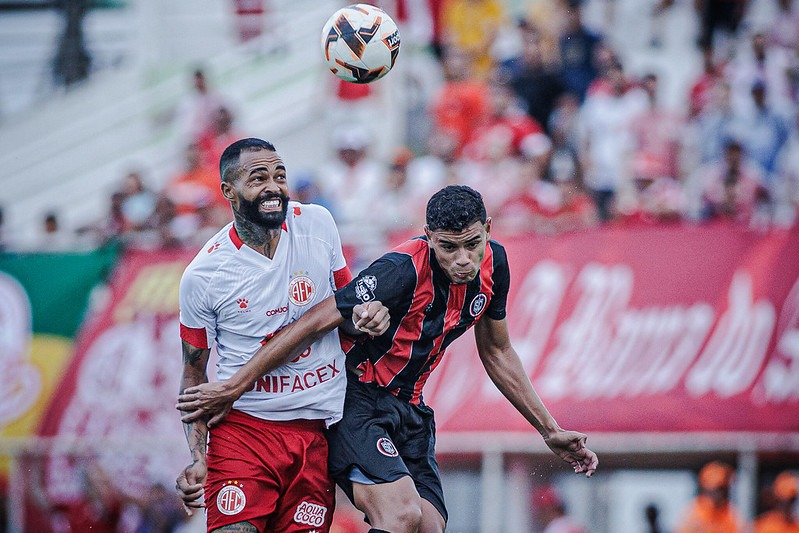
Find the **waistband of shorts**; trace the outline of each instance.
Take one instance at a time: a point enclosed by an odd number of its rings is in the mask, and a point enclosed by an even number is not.
[[[322,430],[326,428],[325,420],[321,419],[305,419],[283,420],[269,420],[254,416],[236,409],[232,409],[227,416],[233,421],[244,423],[248,423],[259,424],[289,429],[314,430]]]

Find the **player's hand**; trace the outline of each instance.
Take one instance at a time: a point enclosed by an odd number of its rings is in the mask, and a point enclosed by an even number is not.
[[[226,381],[219,382],[205,383],[187,388],[178,397],[176,408],[184,413],[181,418],[181,422],[190,423],[211,415],[207,423],[209,428],[213,427],[221,421],[229,412],[233,404],[238,398],[240,394],[230,387]]]
[[[574,431],[562,430],[562,429],[544,438],[545,442],[550,449],[563,460],[570,464],[576,473],[584,473],[586,477],[591,477],[596,470],[598,465],[598,459],[595,453],[586,447],[587,435]]]
[[[189,516],[193,515],[194,509],[205,508],[204,495],[204,485],[207,473],[207,464],[203,461],[195,461],[182,470],[176,480],[176,487],[177,493],[183,501],[184,508]]]
[[[374,300],[363,304],[358,304],[354,306],[352,319],[356,330],[374,336],[380,336],[387,330],[390,324],[390,319],[389,310],[379,301]]]

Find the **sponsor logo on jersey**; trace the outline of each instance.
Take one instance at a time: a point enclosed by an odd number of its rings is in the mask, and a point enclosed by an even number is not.
[[[246,495],[236,481],[226,483],[220,491],[217,497],[217,506],[220,512],[226,515],[233,515],[242,511],[246,504]]]
[[[327,511],[325,506],[313,503],[303,501],[297,508],[293,520],[298,523],[305,524],[314,527],[320,527],[324,524]]]
[[[291,280],[289,284],[289,298],[292,303],[299,306],[303,306],[309,303],[315,293],[315,285],[312,279],[306,276],[302,275]]]
[[[388,437],[383,437],[377,440],[377,448],[380,453],[386,456],[391,457],[398,457],[398,452],[393,443]]]
[[[247,308],[248,304],[248,299],[244,298],[238,298],[236,301],[240,308],[244,309]]]
[[[469,311],[472,317],[476,317],[481,314],[485,307],[488,299],[485,293],[478,293],[473,299],[470,305]]]
[[[283,306],[278,308],[277,308],[266,311],[266,316],[269,317],[279,314],[286,313],[288,310],[288,306]]]
[[[219,242],[213,244],[206,250],[209,254],[211,253],[218,249],[221,245]]]
[[[358,279],[355,286],[356,297],[365,303],[375,299],[374,291],[377,286],[377,280],[375,276],[367,275]]]
[[[279,394],[303,391],[324,383],[334,378],[341,372],[341,368],[337,365],[337,361],[333,362],[305,372],[301,374],[289,375],[285,374],[281,375],[277,375],[267,374],[256,380],[253,386],[250,390],[256,392],[263,392]]]

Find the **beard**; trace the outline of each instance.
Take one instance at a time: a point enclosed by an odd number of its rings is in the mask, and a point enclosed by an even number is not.
[[[247,200],[239,196],[239,213],[245,220],[265,229],[268,230],[280,228],[286,219],[289,199],[288,196],[281,194],[265,194],[260,196],[253,201]],[[262,212],[259,207],[262,202],[271,199],[281,199],[281,211]]]

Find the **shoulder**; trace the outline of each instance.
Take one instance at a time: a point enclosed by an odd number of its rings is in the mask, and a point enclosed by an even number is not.
[[[405,263],[411,262],[419,264],[427,264],[429,256],[429,247],[426,239],[420,236],[404,242],[382,256],[381,258],[399,265]]]
[[[182,278],[182,283],[189,282],[209,282],[218,269],[236,255],[242,244],[239,240],[231,222],[209,239],[201,248],[184,271]]]
[[[490,239],[487,244],[487,251],[490,251],[492,258],[495,263],[499,261],[507,263],[507,253],[505,248],[502,244],[497,241]]]
[[[335,229],[335,222],[331,214],[325,207],[315,204],[303,204],[291,201],[288,206],[287,219],[288,226],[300,232],[308,234],[333,230]]]

